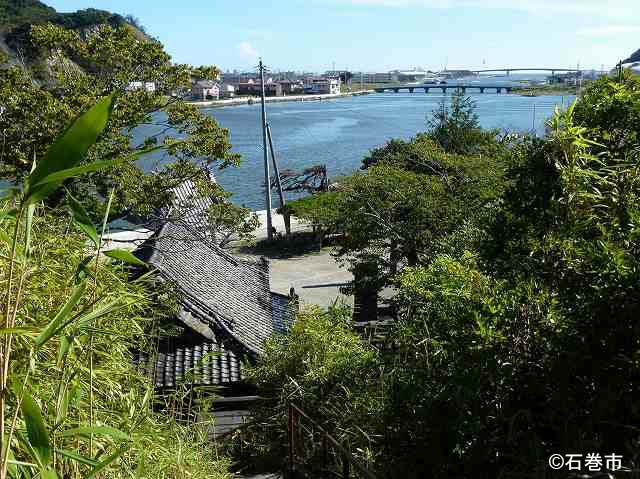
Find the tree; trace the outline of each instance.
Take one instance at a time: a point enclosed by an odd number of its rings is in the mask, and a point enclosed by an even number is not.
[[[213,67],[194,69],[186,65],[173,65],[159,42],[140,37],[127,25],[115,27],[104,25],[84,36],[51,24],[32,26],[30,34],[31,45],[38,63],[47,65],[45,78],[39,82],[32,77],[30,70],[16,67],[0,69],[0,96],[3,100],[4,111],[0,117],[0,130],[4,139],[0,167],[2,176],[14,182],[24,177],[34,160],[40,159],[46,148],[72,118],[107,91],[116,90],[120,92],[118,106],[99,142],[90,150],[86,161],[113,159],[121,161],[107,170],[88,174],[79,181],[72,182],[67,186],[96,219],[101,216],[105,199],[112,188],[116,187],[117,194],[112,206],[112,218],[125,216],[143,218],[167,205],[173,199],[171,190],[185,181],[199,176],[206,169],[214,165],[224,168],[239,163],[239,156],[230,151],[228,132],[218,126],[214,120],[172,93],[190,87],[192,73],[217,72]],[[200,191],[214,196],[214,202],[227,208],[225,216],[236,218],[229,223],[245,226],[253,221],[248,210],[235,207],[225,200],[228,196],[219,186],[212,184]],[[145,169],[127,160],[134,152],[156,150],[146,155]],[[132,87],[133,82],[153,82],[155,91]],[[64,197],[61,193],[49,199],[50,205],[58,204]],[[138,125],[144,125],[149,133],[140,138]]]
[[[440,108],[434,111],[432,117],[427,120],[428,134],[445,152],[457,154],[495,154],[498,144],[496,140],[497,131],[483,130],[480,126],[478,117],[475,111],[475,104],[470,97],[466,97],[462,91],[458,90],[452,95],[450,105],[446,104],[446,96],[442,101]]]
[[[332,191],[293,202],[288,205],[292,214],[320,226],[328,233],[340,233],[335,256],[353,271],[367,264],[374,265],[379,275],[366,274],[371,280],[370,288],[376,291],[391,284],[391,278],[405,265],[413,266],[428,263],[439,248],[439,241],[463,225],[474,222],[484,215],[488,206],[500,195],[502,169],[500,157],[451,155],[444,152],[426,135],[420,135],[409,143],[394,139],[384,147],[374,151],[364,161],[367,171],[340,179]]]

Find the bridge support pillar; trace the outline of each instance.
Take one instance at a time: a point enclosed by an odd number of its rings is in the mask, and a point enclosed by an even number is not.
[[[484,87],[480,87],[480,93],[483,94],[485,89]]]
[[[395,88],[393,89],[394,93],[399,93],[399,89],[397,88]]]
[[[424,89],[425,94],[428,94],[430,89],[426,87]]]
[[[501,94],[502,93],[502,89],[503,88],[500,87],[496,88],[496,92],[497,94]]]
[[[409,88],[409,92],[412,93],[414,93],[414,88]]]
[[[447,88],[445,87],[441,87],[443,94],[447,94],[446,93]]]
[[[506,70],[506,75],[509,76],[510,76],[511,72],[511,70]]]

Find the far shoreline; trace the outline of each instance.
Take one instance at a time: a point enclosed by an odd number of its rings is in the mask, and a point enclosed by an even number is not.
[[[369,95],[376,92],[373,90],[363,90],[361,91],[340,93],[338,94],[317,94],[295,95],[276,97],[272,96],[264,98],[266,103],[316,101],[330,100],[349,97]],[[211,108],[257,104],[261,101],[259,97],[241,97],[222,100],[196,101],[186,103],[200,108]]]

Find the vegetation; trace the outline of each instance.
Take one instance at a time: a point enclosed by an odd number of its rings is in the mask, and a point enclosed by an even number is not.
[[[550,84],[552,85],[547,85],[525,86],[514,88],[512,92],[527,96],[543,96],[547,95],[551,96],[572,95],[577,95],[577,87],[563,84]]]
[[[111,205],[110,219],[122,217],[139,220],[166,206],[173,198],[172,189],[187,180],[195,180],[200,195],[218,198],[218,206],[211,213],[215,220],[235,228],[243,234],[254,228],[257,219],[246,209],[236,207],[227,201],[229,194],[213,182],[203,180],[203,171],[215,166],[224,167],[238,164],[239,156],[230,152],[228,133],[210,117],[170,94],[190,86],[192,76],[217,75],[215,67],[192,68],[186,65],[174,65],[158,42],[140,38],[127,26],[113,27],[105,24],[86,35],[48,23],[31,27],[29,39],[33,56],[48,66],[46,74],[17,66],[0,69],[0,95],[3,99],[4,112],[0,117],[0,129],[3,133],[3,149],[0,158],[0,174],[11,182],[20,181],[29,171],[33,157],[39,158],[71,119],[106,92],[117,90],[121,92],[116,110],[99,141],[90,150],[85,161],[114,160],[110,167],[84,175],[81,180],[71,180],[67,187],[96,221],[102,217],[109,192],[115,187],[116,194]],[[64,201],[64,195],[59,192],[47,198],[48,205],[55,206]],[[146,153],[145,160],[139,166],[128,161],[132,154]],[[152,82],[156,91],[135,87],[133,82]],[[146,134],[142,136],[138,125],[144,125]]]
[[[636,51],[631,55],[631,56],[622,62],[623,63],[631,63],[635,62],[640,61],[640,49]]]
[[[415,266],[428,260],[436,254],[441,240],[464,224],[469,224],[485,214],[485,207],[497,199],[503,186],[501,176],[505,146],[495,133],[483,131],[479,128],[472,104],[460,95],[455,95],[450,108],[444,106],[429,120],[430,132],[419,135],[411,141],[392,140],[383,147],[372,151],[363,161],[364,172],[340,179],[334,190],[292,202],[287,205],[291,214],[315,225],[326,235],[337,234],[342,235],[334,255],[352,271],[369,267],[377,272],[371,279],[371,285],[377,291],[392,284],[392,280],[402,265]]]
[[[71,219],[59,212],[49,212],[41,203],[61,188],[63,183],[81,174],[108,167],[109,161],[83,164],[82,160],[109,123],[115,100],[113,95],[102,99],[75,121],[32,168],[21,185],[6,192],[0,215],[0,257],[2,261],[2,322],[0,350],[0,478],[20,478],[167,477],[226,477],[226,463],[218,461],[207,439],[207,433],[196,424],[182,425],[177,420],[154,412],[157,400],[149,377],[144,370],[135,370],[131,355],[133,348],[152,355],[158,316],[170,314],[172,301],[162,302],[145,294],[151,278],[147,273],[131,283],[127,268],[110,262],[108,258],[139,266],[144,264],[125,250],[101,251],[109,207],[105,213],[101,230],[97,229],[80,203],[70,196]],[[114,196],[112,191],[108,200],[110,206]]]
[[[26,25],[53,23],[71,29],[79,29],[107,23],[117,26],[126,23],[139,27],[137,20],[130,16],[125,17],[102,10],[90,8],[71,13],[59,13],[53,8],[46,5],[38,0],[0,0],[0,23],[5,29],[13,27],[22,27]]]
[[[442,150],[471,126],[470,138],[476,138],[472,123],[444,138],[449,129],[432,130],[410,142],[393,141],[364,160],[368,171],[344,180],[313,214],[314,197],[298,203],[307,218],[324,217],[327,224],[345,232],[337,251],[352,248],[353,254],[378,263],[390,261],[395,234],[420,241],[420,255],[397,260],[397,272],[384,278],[393,288],[397,320],[388,340],[394,349],[376,352],[350,333],[343,317],[335,312],[304,314],[290,339],[274,342],[252,376],[269,401],[273,416],[254,429],[254,444],[282,433],[285,407],[292,400],[345,443],[381,477],[534,477],[546,471],[550,454],[620,454],[626,467],[637,468],[639,414],[635,403],[639,397],[640,309],[640,181],[637,113],[640,108],[639,81],[626,75],[621,81],[603,78],[591,84],[579,102],[552,116],[546,139],[522,138],[510,143],[479,143],[495,154],[474,154],[478,145],[463,145],[473,153],[455,155]],[[449,179],[457,187],[455,194],[445,195]],[[345,372],[340,366],[344,360],[354,365]],[[347,200],[358,190],[361,201]],[[282,451],[270,456],[277,464]]]

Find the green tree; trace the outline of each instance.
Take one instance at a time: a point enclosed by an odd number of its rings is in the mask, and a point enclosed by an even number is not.
[[[275,337],[266,344],[265,350],[257,365],[248,371],[248,378],[257,385],[264,400],[254,412],[255,422],[239,439],[251,443],[251,449],[243,448],[236,453],[252,455],[257,467],[267,468],[272,471],[286,468],[287,438],[286,420],[289,404],[293,403],[319,420],[330,434],[367,464],[373,463],[377,454],[376,439],[367,433],[383,409],[378,379],[380,372],[377,352],[363,342],[351,329],[351,311],[347,307],[335,306],[326,311],[312,306],[299,314],[294,325],[286,337]],[[306,466],[313,468],[337,469],[337,464],[326,464],[319,447]]]
[[[3,100],[3,112],[0,116],[0,130],[3,136],[3,148],[0,158],[0,172],[4,178],[17,182],[27,174],[34,159],[38,162],[47,147],[71,119],[106,92],[116,89],[121,92],[117,108],[100,140],[89,152],[86,161],[112,159],[121,161],[108,169],[88,174],[79,181],[71,181],[67,188],[84,204],[95,219],[101,217],[108,192],[115,186],[117,192],[112,205],[112,218],[125,216],[142,218],[164,206],[172,199],[172,189],[186,180],[201,177],[203,169],[215,166],[222,168],[238,164],[239,156],[231,152],[228,133],[211,118],[172,94],[190,86],[192,72],[217,72],[213,67],[194,69],[186,65],[173,65],[159,42],[139,37],[127,24],[119,27],[102,26],[86,36],[51,24],[32,26],[30,37],[37,60],[48,65],[45,83],[34,81],[30,71],[16,67],[0,69],[0,96]],[[250,230],[255,221],[246,209],[234,207],[227,201],[228,195],[217,185],[200,182],[202,195],[211,195],[227,208],[224,216],[243,231]],[[125,160],[135,152],[152,149],[142,167]],[[154,82],[155,91],[130,87],[134,82]],[[51,205],[59,203],[64,195],[60,193],[48,200]],[[141,137],[138,125],[143,125],[149,133]]]
[[[457,90],[451,97],[450,105],[446,101],[446,97],[444,97],[439,109],[434,110],[432,117],[427,119],[428,136],[446,152],[457,154],[495,154],[498,146],[497,137],[499,132],[491,130],[483,130],[480,126],[475,103],[471,98],[466,96],[461,90]]]

